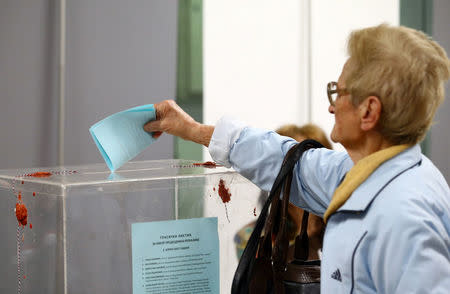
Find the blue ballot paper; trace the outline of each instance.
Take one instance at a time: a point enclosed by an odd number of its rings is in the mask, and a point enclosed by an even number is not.
[[[91,135],[106,163],[110,170],[114,171],[136,156],[156,140],[152,135],[144,131],[143,127],[147,122],[156,118],[156,113],[153,104],[149,104],[128,109],[109,116],[91,126],[90,131]]]

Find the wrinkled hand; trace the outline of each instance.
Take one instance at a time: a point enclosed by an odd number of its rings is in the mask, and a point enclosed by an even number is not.
[[[156,120],[148,122],[144,127],[145,131],[153,133],[153,137],[158,138],[163,132],[180,137],[183,139],[191,141],[208,146],[211,137],[214,130],[214,126],[207,126],[197,122],[177,105],[175,101],[171,100],[165,100],[154,105],[156,113]]]

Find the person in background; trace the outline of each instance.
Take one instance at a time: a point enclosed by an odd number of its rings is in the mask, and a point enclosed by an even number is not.
[[[332,146],[325,133],[320,127],[314,124],[306,124],[302,126],[298,126],[294,124],[286,124],[277,129],[276,132],[280,135],[292,138],[299,142],[308,139],[312,139],[321,143],[325,148],[332,149]],[[313,260],[320,259],[323,240],[323,236],[325,229],[325,225],[322,218],[312,213],[309,216],[308,221],[309,251],[308,260]],[[289,202],[288,211],[288,217],[287,221],[288,227],[288,232],[290,244],[290,259],[293,259],[293,246],[295,241],[295,237],[300,233],[301,226],[301,222],[303,215],[303,210]],[[234,240],[236,244],[236,251],[238,259],[240,259],[256,223],[255,221],[245,226],[236,233]],[[260,206],[263,206],[268,196],[268,191],[262,191],[259,197]]]
[[[290,137],[294,139],[299,142],[300,142],[306,139],[312,139],[317,141],[321,143],[324,147],[328,149],[332,149],[332,145],[324,131],[318,126],[314,124],[311,123],[300,126],[293,124],[287,124],[280,127],[275,131],[280,135]]]
[[[430,159],[421,153],[420,144],[430,127],[437,109],[444,99],[444,85],[450,77],[450,62],[443,48],[423,33],[406,27],[383,25],[353,31],[350,35],[347,48],[349,55],[338,80],[327,84],[326,91],[329,103],[328,110],[334,117],[334,125],[330,138],[345,147],[345,153],[323,148],[307,150],[295,166],[291,190],[291,202],[297,206],[323,217],[326,224],[321,263],[321,293],[381,293],[385,294],[406,293],[448,293],[450,288],[450,189],[443,176]],[[162,131],[206,146],[215,162],[231,167],[264,190],[270,190],[286,153],[298,142],[269,131],[248,126],[240,121],[224,117],[213,126],[196,122],[171,100],[155,104],[157,120],[145,124],[144,129],[149,132]]]

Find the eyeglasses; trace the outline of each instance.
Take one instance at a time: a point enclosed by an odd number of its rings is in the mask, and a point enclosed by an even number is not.
[[[327,85],[327,92],[328,98],[330,105],[334,106],[335,104],[336,99],[340,96],[346,95],[349,94],[346,90],[346,88],[339,89],[338,87],[338,83],[336,82],[329,82]]]

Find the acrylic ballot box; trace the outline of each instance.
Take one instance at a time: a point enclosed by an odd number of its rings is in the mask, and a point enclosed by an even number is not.
[[[218,166],[198,165],[191,161],[179,160],[161,160],[156,161],[130,162],[112,175],[104,164],[69,167],[0,171],[0,261],[0,293],[67,294],[94,293],[98,294],[151,293],[229,293],[233,277],[238,261],[237,253],[240,241],[235,235],[249,224],[255,221],[260,210],[259,199],[261,192],[256,186],[232,170]]]

